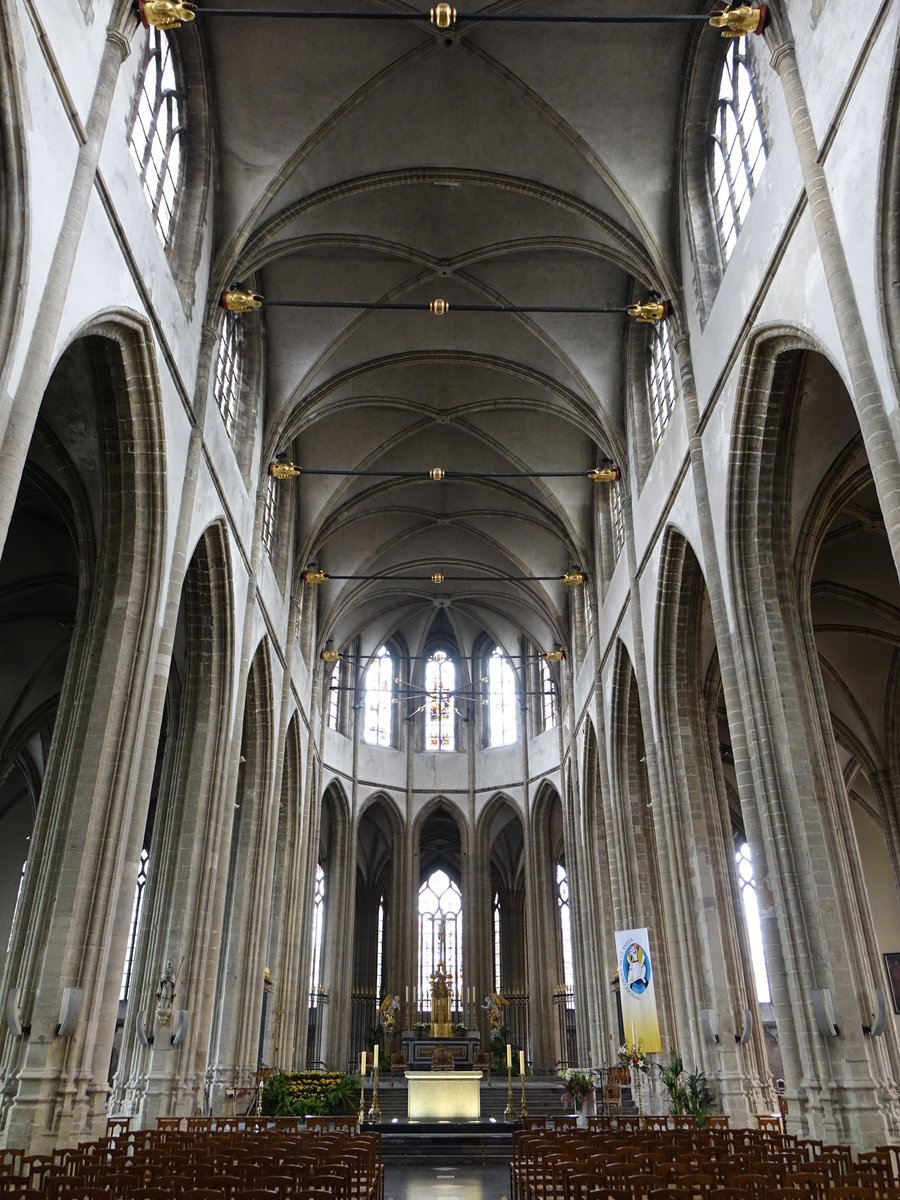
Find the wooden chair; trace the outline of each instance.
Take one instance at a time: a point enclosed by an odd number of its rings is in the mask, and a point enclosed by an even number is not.
[[[391,1083],[391,1087],[393,1087],[395,1075],[399,1072],[403,1077],[408,1065],[408,1059],[406,1054],[403,1050],[391,1053],[390,1063]]]
[[[491,1056],[487,1051],[481,1050],[477,1050],[473,1057],[473,1067],[483,1071],[483,1078],[486,1079],[488,1086],[491,1086]]]

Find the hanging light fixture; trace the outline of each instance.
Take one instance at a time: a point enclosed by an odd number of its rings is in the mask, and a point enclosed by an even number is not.
[[[374,21],[427,21],[441,31],[469,23],[594,25],[609,24],[654,24],[703,23],[722,31],[722,37],[731,38],[763,33],[767,18],[766,5],[741,4],[728,6],[711,14],[585,14],[486,12],[461,13],[447,3],[439,3],[427,11],[396,11],[304,10],[296,8],[268,9],[255,7],[222,9],[214,7],[199,7],[188,0],[136,0],[142,24],[169,31],[195,20],[196,16],[231,18]]]
[[[557,471],[526,470],[512,471],[453,471],[435,467],[424,470],[382,470],[322,467],[313,468],[303,467],[283,458],[277,458],[268,464],[268,474],[277,481],[283,481],[307,475],[343,477],[368,477],[392,479],[427,480],[441,482],[447,480],[474,480],[532,478],[584,478],[596,483],[608,484],[620,480],[620,468],[611,462],[591,470]]]
[[[353,581],[369,582],[373,581],[435,584],[469,582],[485,583],[506,582],[561,582],[570,587],[582,586],[586,581],[586,573],[579,568],[573,567],[562,575],[542,576],[498,574],[494,575],[461,575],[447,576],[439,572],[423,575],[362,574],[330,575],[315,567],[309,567],[302,575],[303,582],[310,586],[317,586],[330,581],[340,582]]]
[[[266,298],[258,293],[237,287],[223,291],[220,300],[221,306],[231,313],[242,314],[264,307],[281,307],[309,309],[410,312],[427,312],[442,317],[451,311],[450,303],[440,298],[427,302],[410,302],[343,300],[306,300],[286,298]],[[641,324],[654,323],[668,319],[670,308],[669,301],[652,298],[642,303],[624,306],[574,306],[455,303],[451,308],[454,313],[553,315],[594,315],[627,314]]]

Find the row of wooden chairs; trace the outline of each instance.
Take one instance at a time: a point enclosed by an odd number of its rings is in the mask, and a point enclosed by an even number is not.
[[[116,1134],[75,1148],[60,1150],[49,1156],[25,1155],[12,1151],[0,1152],[0,1200],[108,1200],[168,1200],[172,1195],[197,1200],[313,1200],[326,1196],[334,1200],[383,1200],[384,1177],[379,1134],[344,1126],[336,1129],[334,1119],[326,1119],[315,1127],[289,1132],[272,1128],[187,1130],[168,1124],[155,1131],[116,1130]]]
[[[899,1196],[900,1151],[895,1147],[883,1147],[853,1159],[850,1149],[765,1131],[628,1129],[617,1130],[529,1129],[515,1135],[510,1177],[512,1200],[708,1200],[711,1196],[735,1200],[775,1200],[795,1196],[808,1200],[893,1200]]]

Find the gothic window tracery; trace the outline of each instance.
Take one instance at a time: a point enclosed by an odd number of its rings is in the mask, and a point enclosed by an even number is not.
[[[499,893],[495,892],[493,903],[493,954],[494,976],[494,991],[498,993],[502,992],[501,983],[502,978],[501,971],[501,906]]]
[[[382,644],[366,671],[364,684],[365,704],[364,741],[368,744],[383,746],[391,746],[392,740],[393,661],[386,646]]]
[[[243,360],[243,340],[242,328],[237,314],[228,311],[223,317],[217,344],[214,377],[214,395],[228,435],[233,439],[237,420]],[[269,486],[275,482],[270,477]]]
[[[655,325],[651,336],[648,386],[652,428],[655,444],[659,444],[673,412],[677,393],[673,353],[670,341],[667,322],[663,321]],[[618,480],[613,489],[618,488]]]
[[[463,960],[462,929],[462,899],[460,887],[443,869],[437,868],[420,886],[418,903],[419,923],[419,979],[420,995],[430,996],[430,978],[441,961],[445,964],[451,1004],[461,995]]]
[[[426,663],[425,674],[426,701],[425,706],[425,748],[429,751],[453,751],[455,747],[455,703],[456,671],[455,664],[444,651],[436,651]]]
[[[557,899],[559,918],[563,973],[563,983],[567,994],[574,994],[574,974],[569,881],[564,863],[560,861],[557,865],[556,877],[557,889]]]
[[[495,747],[513,744],[517,739],[517,719],[516,714],[517,700],[515,675],[508,659],[498,645],[493,651],[488,661],[488,703],[489,746]]]
[[[140,86],[128,138],[130,153],[159,236],[164,248],[170,243],[182,173],[182,146],[183,120],[182,107],[169,40],[159,29],[152,29],[148,40]]]
[[[545,659],[541,659],[540,667],[541,687],[541,708],[543,729],[546,730],[556,726],[558,722],[558,715],[556,685],[548,663]]]
[[[321,974],[324,933],[324,920],[326,879],[324,867],[321,862],[317,864],[314,894],[312,940],[312,956],[310,974],[310,1007],[317,1007],[319,995],[321,991]]]
[[[149,850],[145,847],[141,853],[128,939],[124,969],[120,993],[120,1001],[126,1001],[128,997],[134,963],[134,957],[140,925],[148,875],[149,859]]]
[[[757,988],[757,998],[761,1004],[771,1000],[761,928],[758,901],[751,852],[747,840],[740,840],[735,855],[752,961]]]
[[[277,512],[278,490],[275,479],[270,475],[267,479],[267,483],[263,515],[262,530],[262,541],[267,554],[271,557],[274,544]]]
[[[756,99],[752,71],[746,55],[746,38],[732,40],[727,52],[721,78],[712,136],[713,145],[712,184],[721,248],[726,263],[730,258],[766,162],[766,147]]]
[[[613,538],[616,559],[618,560],[625,543],[625,536],[624,515],[620,481],[615,481],[610,490],[610,498]]]

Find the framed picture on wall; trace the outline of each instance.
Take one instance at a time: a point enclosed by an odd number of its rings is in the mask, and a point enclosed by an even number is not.
[[[890,992],[895,1013],[900,1013],[900,952],[893,952],[883,954],[889,985]]]

